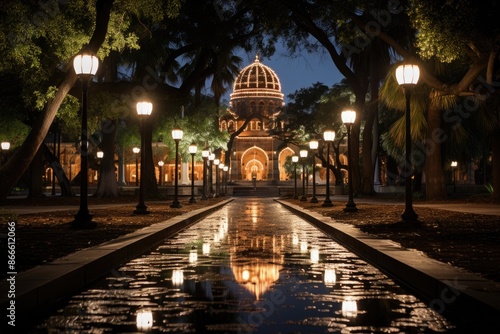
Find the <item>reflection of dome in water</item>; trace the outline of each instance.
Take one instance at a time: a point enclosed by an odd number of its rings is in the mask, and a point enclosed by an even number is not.
[[[279,99],[282,103],[284,95],[281,92],[281,85],[278,77],[274,71],[269,67],[260,62],[258,55],[256,55],[255,61],[241,70],[234,83],[233,88],[233,92],[230,97],[231,102],[240,99],[256,97],[261,98],[274,98]]]
[[[245,264],[238,264],[235,262],[231,262],[231,269],[237,282],[255,296],[256,300],[260,299],[264,293],[270,289],[280,277],[280,271],[283,267],[279,264],[273,263],[269,263],[268,260],[255,258]]]
[[[285,241],[282,235],[279,239],[274,236],[270,238],[266,236],[260,236],[253,238],[244,238],[241,234],[242,239],[234,241],[230,251],[230,266],[236,281],[244,288],[255,296],[257,301],[279,280],[284,260],[282,253]],[[237,255],[239,251],[243,254],[245,260],[242,261],[241,255]]]

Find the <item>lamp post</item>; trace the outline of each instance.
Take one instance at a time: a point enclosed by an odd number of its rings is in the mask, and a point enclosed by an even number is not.
[[[203,168],[203,193],[201,198],[202,200],[206,200],[208,198],[207,195],[207,189],[206,191],[207,185],[207,162],[210,152],[208,147],[206,147],[202,150]]]
[[[162,169],[164,165],[164,161],[160,161],[158,162],[159,170],[159,186],[161,186],[162,182],[163,174]]]
[[[344,209],[344,212],[353,212],[358,211],[355,203],[353,199],[352,174],[352,167],[351,144],[351,135],[352,125],[354,124],[356,117],[356,112],[353,110],[344,110],[341,114],[342,120],[347,129],[347,134],[348,156],[348,179],[349,189],[348,193],[349,193],[348,201]]]
[[[299,159],[300,158],[296,155],[292,156],[292,161],[294,164],[294,194],[293,199],[298,199],[297,188],[297,163]]]
[[[100,182],[101,172],[102,172],[101,167],[102,169],[101,164],[101,159],[103,158],[104,154],[104,152],[102,151],[97,151],[96,154],[96,156],[99,160],[99,164],[98,179],[98,183]]]
[[[330,199],[330,172],[329,167],[330,161],[329,163],[330,157],[330,142],[333,142],[335,138],[335,132],[332,130],[326,130],[323,135],[325,143],[327,146],[326,170],[326,197],[322,205],[324,207],[330,207],[334,205]]]
[[[306,162],[308,154],[308,151],[305,149],[303,149],[299,151],[300,159],[301,157],[303,165],[302,176],[302,195],[300,199],[300,201],[307,201],[306,188]]]
[[[138,155],[141,150],[137,147],[135,147],[132,149],[135,156],[135,160],[136,174],[135,173],[136,179],[136,186],[140,185],[139,184],[139,174],[138,159]]]
[[[315,152],[317,149],[319,145],[319,142],[316,140],[314,139],[309,142],[309,148],[311,149],[312,153],[312,163],[313,169],[312,171],[313,177],[312,181],[313,185],[313,195],[310,201],[312,203],[318,203],[318,201],[316,197],[316,189],[315,170]]]
[[[228,166],[224,166],[224,167],[223,171],[225,176],[224,181],[224,193],[226,196],[227,192],[228,175],[229,166],[228,168]]]
[[[196,203],[196,200],[194,194],[194,158],[197,151],[197,146],[195,143],[191,143],[188,148],[188,150],[191,155],[192,159],[191,178],[191,197],[189,201],[189,203]]]
[[[73,65],[76,75],[79,76],[82,84],[82,94],[81,115],[82,119],[81,126],[81,162],[80,171],[81,175],[80,188],[80,206],[78,211],[72,224],[75,228],[84,228],[92,227],[96,224],[92,222],[93,215],[89,213],[88,206],[88,150],[87,117],[87,101],[89,81],[90,81],[93,75],[95,75],[99,66],[99,61],[97,57],[93,55],[82,54],[75,56],[73,61]]]
[[[10,148],[10,142],[8,142],[4,141],[6,142],[1,142],[1,144],[2,156],[0,156],[0,167],[2,166],[3,152],[4,151],[8,151]]]
[[[220,160],[218,159],[214,159],[213,164],[214,165],[215,165],[216,180],[215,187],[215,196],[213,197],[219,197],[219,169],[218,167],[220,163]]]
[[[152,102],[142,101],[144,102],[138,102],[136,106],[137,114],[139,115],[140,119],[141,145],[141,168],[140,177],[139,202],[136,207],[134,214],[149,214],[147,207],[144,202],[145,197],[146,193],[146,161],[146,145],[145,141],[146,125],[146,120],[149,115],[151,115],[152,109]]]
[[[209,182],[209,186],[208,191],[210,197],[212,194],[213,173],[213,162],[215,159],[215,155],[214,153],[210,153],[208,157],[209,163],[209,176],[208,180]]]
[[[453,193],[455,193],[456,189],[455,173],[455,169],[458,165],[458,162],[456,161],[452,161],[451,163],[453,182]]]
[[[410,104],[411,91],[418,81],[420,73],[418,65],[406,64],[402,64],[396,70],[396,78],[398,83],[403,89],[405,96],[406,103],[405,118],[405,142],[406,146],[405,153],[405,163],[404,170],[406,174],[405,181],[405,209],[401,216],[404,223],[405,222],[417,222],[418,216],[414,210],[412,204],[412,176],[411,149]]]
[[[172,208],[181,208],[182,206],[179,201],[178,198],[178,176],[179,154],[178,152],[179,148],[179,143],[183,136],[183,131],[179,128],[174,128],[172,131],[172,138],[174,139],[175,143],[175,156],[174,185],[174,198],[173,203],[169,206]]]

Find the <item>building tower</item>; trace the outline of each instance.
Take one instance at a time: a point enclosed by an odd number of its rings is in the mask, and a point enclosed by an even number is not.
[[[253,63],[242,69],[235,80],[230,100],[228,112],[219,119],[220,130],[226,130],[231,134],[237,131],[248,121],[244,130],[235,138],[230,153],[231,157],[230,174],[232,181],[245,180],[286,180],[286,175],[280,175],[280,170],[287,155],[292,155],[294,151],[285,148],[280,140],[273,137],[276,132],[284,126],[279,119],[284,104],[284,97],[279,79],[275,72],[269,67],[261,63],[257,54]]]

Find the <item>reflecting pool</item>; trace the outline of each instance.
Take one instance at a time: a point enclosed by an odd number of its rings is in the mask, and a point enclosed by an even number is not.
[[[160,245],[150,252],[113,271],[110,275],[87,290],[72,297],[69,303],[37,327],[39,332],[96,333],[160,332],[177,333],[430,333],[454,332],[453,325],[387,276],[338,244],[327,235],[269,199],[239,198]]]

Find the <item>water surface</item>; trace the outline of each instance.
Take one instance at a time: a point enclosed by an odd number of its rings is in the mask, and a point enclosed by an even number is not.
[[[151,252],[129,262],[89,289],[71,298],[68,304],[37,327],[39,332],[61,333],[129,333],[133,332],[182,333],[437,333],[453,331],[453,325],[387,276],[338,244],[328,236],[270,199],[239,198],[155,248]]]

